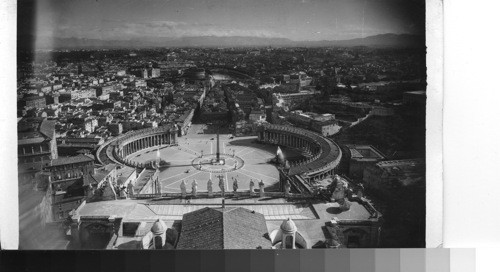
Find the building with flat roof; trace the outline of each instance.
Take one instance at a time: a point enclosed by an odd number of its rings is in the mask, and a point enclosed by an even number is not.
[[[97,90],[94,88],[84,88],[80,89],[77,89],[73,90],[70,92],[71,98],[71,100],[75,100],[89,98],[96,98],[97,96]]]
[[[83,150],[86,150],[91,153],[95,154],[99,146],[103,144],[104,140],[103,138],[89,137],[82,138],[72,137],[61,137],[57,139],[57,147],[59,152],[61,156],[70,156],[77,155],[77,153]]]
[[[288,107],[294,103],[299,103],[305,101],[314,97],[320,94],[320,91],[301,91],[297,93],[273,93],[273,104],[279,107]]]
[[[249,121],[254,122],[258,122],[265,121],[266,119],[266,114],[264,110],[255,110],[255,109],[251,111],[249,115]]]
[[[425,159],[408,159],[406,160],[402,160],[382,161],[370,166],[366,167],[363,173],[363,184],[368,188],[378,192],[381,194],[389,196],[397,192],[398,188],[414,185],[420,185],[425,186]]]
[[[321,114],[309,112],[305,113],[301,111],[292,111],[289,115],[288,120],[295,125],[317,132],[324,136],[330,136],[335,134],[339,132],[341,128],[338,123],[335,119],[335,115],[331,114]]]
[[[46,97],[44,96],[30,96],[32,97],[28,97],[24,98],[26,105],[26,107],[31,108],[40,108],[42,109],[46,107]]]
[[[374,147],[370,145],[345,145],[349,150],[350,155],[349,166],[349,175],[352,179],[357,180],[362,180],[363,176],[364,169],[369,166],[377,163],[380,161],[385,159],[385,156],[378,150]]]

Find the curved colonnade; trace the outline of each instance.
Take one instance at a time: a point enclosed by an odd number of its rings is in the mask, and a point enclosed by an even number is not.
[[[133,131],[120,135],[105,143],[98,149],[97,156],[100,163],[105,164],[112,162],[113,163],[123,164],[132,167],[151,168],[151,163],[141,163],[125,158],[129,155],[141,150],[155,146],[166,145],[173,145],[177,143],[177,129],[173,124],[156,128],[150,128]]]
[[[290,164],[290,168],[288,172],[288,176],[298,175],[308,182],[320,180],[334,174],[334,170],[340,162],[342,154],[340,147],[331,140],[316,133],[301,128],[278,125],[273,125],[267,124],[262,126],[258,134],[259,140],[266,143],[280,145],[301,150],[308,155],[306,159],[296,162]]]

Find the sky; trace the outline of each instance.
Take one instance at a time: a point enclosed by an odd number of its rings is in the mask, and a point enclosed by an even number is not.
[[[172,38],[198,36],[246,36],[287,38],[296,41],[338,40],[358,38],[385,33],[396,33],[423,34],[425,27],[425,0],[39,0],[34,2],[30,0],[20,0],[18,8],[18,34],[30,34],[37,37],[50,38],[81,38],[111,40],[122,40],[152,38]]]

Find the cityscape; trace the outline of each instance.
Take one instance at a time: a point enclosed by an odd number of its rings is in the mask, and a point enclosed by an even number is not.
[[[405,5],[392,1],[342,1],[334,5],[304,1],[292,7],[297,12],[277,13],[275,19],[239,14],[242,9],[257,15],[267,7],[242,1],[236,8],[227,3],[197,7],[192,2],[130,1],[115,9],[109,1],[94,3],[89,1],[62,3],[47,0],[47,5],[28,1],[20,5],[19,15],[57,14],[56,19],[21,26],[18,31],[17,112],[20,249],[110,249],[147,250],[218,249],[425,248],[426,208],[426,51],[424,33],[425,4],[420,0]],[[99,8],[105,19],[96,22],[79,14]],[[335,7],[335,28],[325,22],[329,15],[320,10]],[[362,10],[362,18],[356,26],[338,10],[351,11],[351,19]],[[147,10],[157,9],[146,22],[133,21]],[[303,17],[312,12],[311,21],[291,23],[289,16]],[[276,1],[267,9],[279,11],[290,5]],[[222,19],[209,19],[222,11],[235,11]],[[170,9],[187,16],[185,21],[176,21]],[[360,35],[341,30],[343,25],[361,30]],[[128,22],[126,16],[131,4],[137,10]],[[163,12],[169,21],[159,21],[152,17]],[[54,27],[52,38],[47,38],[45,29]],[[270,26],[280,19],[287,22],[282,26]],[[421,13],[410,13],[416,6]]]

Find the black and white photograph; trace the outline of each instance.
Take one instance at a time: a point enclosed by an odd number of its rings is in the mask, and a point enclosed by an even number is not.
[[[149,250],[312,249],[375,248],[425,248],[428,234],[427,175],[430,142],[426,136],[426,121],[433,118],[427,110],[428,83],[425,0],[19,0],[17,4],[17,89],[3,90],[17,94],[17,170],[19,214],[19,250]],[[440,156],[441,149],[431,149]]]

